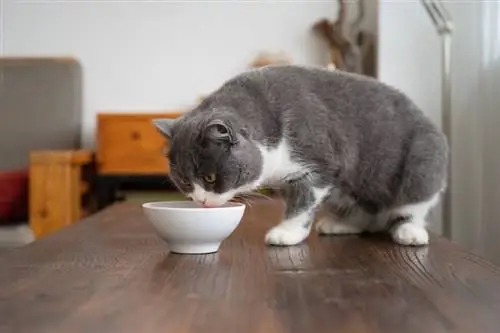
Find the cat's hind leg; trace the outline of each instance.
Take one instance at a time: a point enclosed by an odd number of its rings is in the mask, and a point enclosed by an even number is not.
[[[363,210],[354,202],[345,202],[338,204],[327,203],[325,203],[323,216],[317,221],[315,228],[320,235],[346,235],[359,234],[366,230],[367,225],[373,217],[368,213]]]
[[[389,222],[390,233],[394,242],[402,245],[415,246],[421,246],[429,243],[429,236],[426,226],[426,218],[429,212],[438,202],[441,194],[445,190],[447,176],[448,148],[445,136],[432,132],[427,133],[423,132],[409,145],[402,171],[399,177],[400,183],[397,198],[398,204],[387,211],[384,219]]]
[[[322,202],[329,192],[329,187],[317,187],[313,185],[306,179],[298,179],[300,180],[291,181],[283,188],[282,192],[286,206],[284,220],[279,224],[268,231],[265,237],[265,242],[270,245],[278,245],[285,246],[298,244],[308,237],[312,226],[317,208]]]
[[[426,217],[428,213],[438,202],[440,193],[437,193],[428,200],[416,203],[404,205],[393,209],[387,212],[381,214],[379,218],[387,220],[387,223],[391,224],[389,231],[394,242],[401,245],[412,246],[421,246],[429,244],[429,235],[426,226]]]

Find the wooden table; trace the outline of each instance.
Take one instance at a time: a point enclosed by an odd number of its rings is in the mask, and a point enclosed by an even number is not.
[[[488,262],[442,239],[433,238],[429,248],[410,248],[397,246],[385,238],[369,236],[321,237],[314,235],[303,245],[286,248],[266,247],[263,242],[265,230],[280,219],[282,206],[278,202],[256,203],[248,210],[242,223],[216,254],[199,256],[170,254],[143,216],[140,207],[132,204],[117,204],[86,220],[20,249],[14,250],[0,256],[0,332],[143,333],[191,332],[210,333],[264,333],[287,332],[310,333],[336,332],[405,333],[465,332],[470,333],[500,332],[500,270]]]

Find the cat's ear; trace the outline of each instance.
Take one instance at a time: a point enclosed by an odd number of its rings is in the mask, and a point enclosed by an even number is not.
[[[231,145],[237,143],[237,139],[231,127],[222,120],[211,120],[206,126],[204,133],[205,133],[205,137],[214,141],[227,143]]]
[[[163,118],[165,119],[153,119],[153,123],[157,129],[162,135],[168,139],[172,139],[172,129],[177,120],[175,119]]]

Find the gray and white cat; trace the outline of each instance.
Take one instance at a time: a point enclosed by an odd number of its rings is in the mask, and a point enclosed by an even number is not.
[[[156,128],[170,141],[169,155],[170,177],[177,188],[195,201],[213,206],[222,205],[238,194],[251,191],[266,185],[281,188],[286,205],[284,220],[268,231],[265,240],[268,245],[293,245],[302,242],[309,234],[319,208],[327,212],[315,225],[320,233],[333,235],[388,231],[396,243],[404,245],[426,245],[429,240],[426,224],[426,214],[437,203],[446,183],[448,156],[448,147],[445,137],[417,107],[410,99],[400,92],[374,79],[354,74],[311,67],[291,66],[270,66],[243,73],[227,81],[193,110],[174,120],[155,119]]]

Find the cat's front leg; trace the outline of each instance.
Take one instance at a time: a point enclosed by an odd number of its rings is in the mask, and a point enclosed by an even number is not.
[[[286,206],[284,220],[278,225],[269,230],[265,237],[265,242],[270,245],[279,245],[284,246],[297,244],[306,239],[310,232],[313,223],[316,210],[323,200],[327,195],[329,191],[329,187],[317,187],[313,185],[306,179],[302,179],[289,182],[282,191]]]

